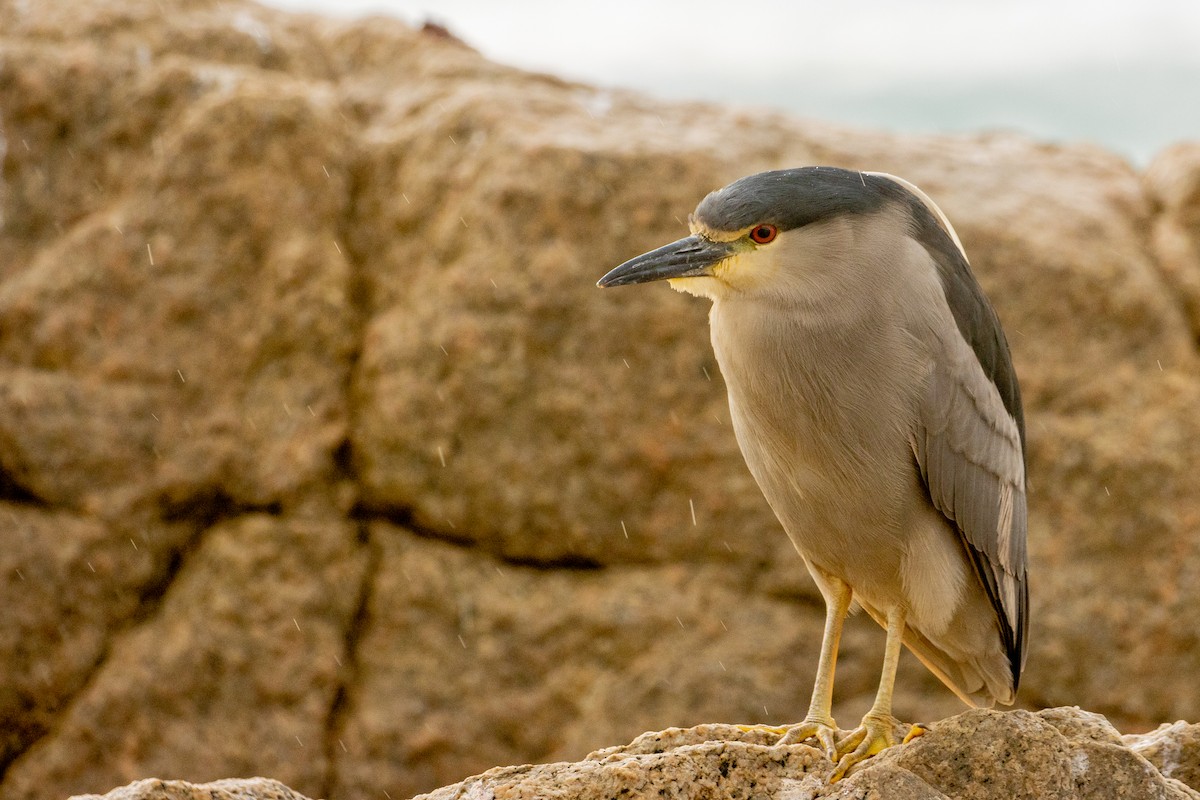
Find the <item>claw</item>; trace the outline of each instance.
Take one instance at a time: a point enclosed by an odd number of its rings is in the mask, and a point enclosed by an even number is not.
[[[931,729],[928,725],[921,723],[914,723],[900,744],[907,744],[918,737],[922,736]]]
[[[806,721],[792,727],[783,735],[777,744],[789,744],[803,742],[814,738],[831,761],[837,757],[837,738],[842,733],[835,725],[817,721]]]
[[[857,764],[896,744],[894,728],[899,723],[892,717],[883,718],[873,717],[869,714],[863,720],[861,726],[837,743],[837,753],[840,757],[830,778],[830,783],[836,782],[846,775],[847,771]]]
[[[796,744],[814,740],[835,765],[829,779],[830,784],[839,781],[855,766],[884,750],[897,744],[897,737],[903,726],[895,717],[868,713],[858,728],[849,732],[840,730],[831,718],[807,718],[798,724],[787,726],[776,726],[761,724],[745,724],[736,726],[738,730],[745,732],[759,732],[779,736],[775,746]],[[928,725],[912,724],[901,743],[906,744],[930,730]]]
[[[831,761],[836,761],[839,755],[837,743],[838,737],[843,733],[831,719],[815,719],[807,718],[803,721],[792,726],[738,725],[738,729],[747,732],[761,731],[781,736],[774,745],[799,744],[811,739],[815,740]]]

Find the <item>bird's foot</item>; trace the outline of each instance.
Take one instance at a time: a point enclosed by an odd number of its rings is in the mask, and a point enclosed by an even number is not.
[[[875,715],[868,713],[864,718],[860,726],[838,742],[836,766],[830,778],[831,783],[839,780],[854,766],[896,744],[898,727],[902,728],[902,724],[890,715]],[[925,732],[924,726],[914,725],[903,739],[905,743]]]
[[[821,718],[807,717],[804,721],[794,725],[785,726],[743,725],[736,726],[743,731],[760,731],[777,735],[781,737],[775,742],[776,746],[802,743],[811,739],[816,741],[832,762],[838,759],[838,738],[845,733],[838,728],[832,718]]]

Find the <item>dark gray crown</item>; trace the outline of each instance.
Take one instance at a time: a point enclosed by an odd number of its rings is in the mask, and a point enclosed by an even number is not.
[[[888,200],[910,202],[915,198],[899,184],[879,176],[833,167],[812,166],[765,172],[745,177],[709,194],[698,206],[694,218],[710,230],[739,231],[757,224],[773,224],[782,231],[797,228],[825,219],[847,214],[866,214],[879,210]]]

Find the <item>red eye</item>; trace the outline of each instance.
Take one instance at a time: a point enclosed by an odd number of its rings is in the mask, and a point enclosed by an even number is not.
[[[769,243],[775,239],[778,233],[776,226],[768,224],[763,224],[752,229],[749,234],[749,238],[754,242],[758,244],[765,244]]]

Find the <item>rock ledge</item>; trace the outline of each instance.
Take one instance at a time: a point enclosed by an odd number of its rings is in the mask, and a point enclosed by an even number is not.
[[[1075,708],[1058,708],[1037,712],[972,710],[934,724],[926,735],[873,758],[836,785],[827,784],[832,765],[820,751],[806,745],[772,746],[772,735],[742,731],[730,724],[712,724],[643,734],[629,744],[596,751],[579,762],[500,767],[416,798],[420,800],[562,799],[597,800],[620,797],[699,798],[775,798],[787,800],[870,798],[916,800],[974,800],[1020,798],[1199,799],[1200,790],[1200,724],[1167,723],[1151,733],[1122,736],[1104,717]],[[197,785],[180,782],[142,781],[106,794],[103,800],[191,800],[202,797],[217,800],[304,800],[278,782],[257,779]],[[77,800],[100,800],[97,795]]]

